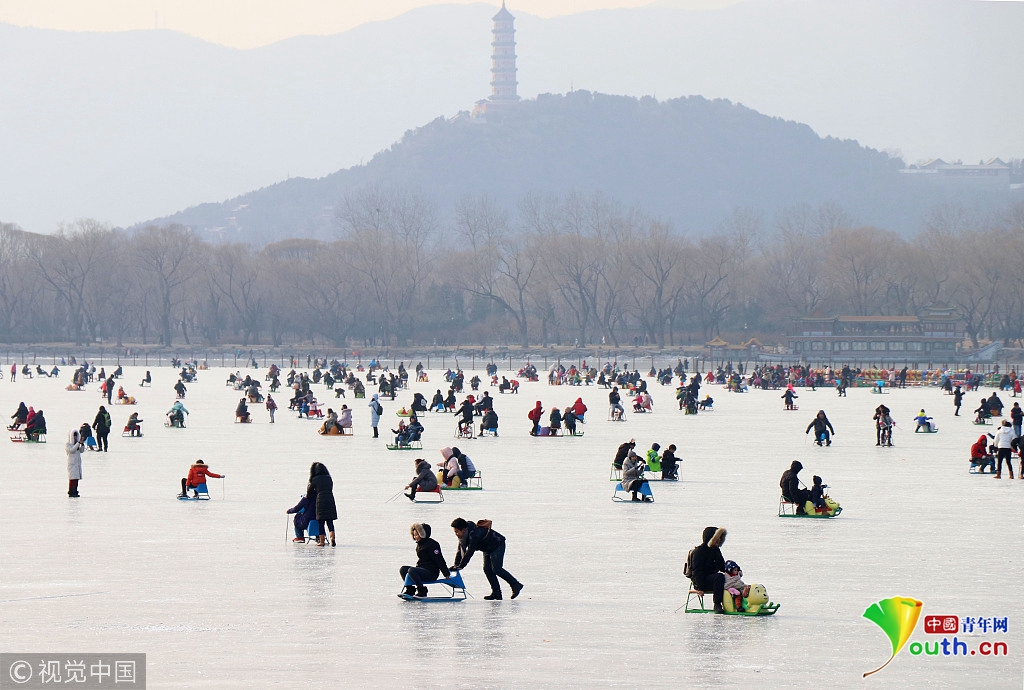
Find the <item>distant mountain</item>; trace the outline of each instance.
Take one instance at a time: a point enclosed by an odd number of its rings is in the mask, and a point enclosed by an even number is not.
[[[331,37],[301,37],[251,51],[233,50],[167,31],[80,34],[0,26],[0,219],[36,231],[52,231],[56,220],[90,217],[123,225],[170,213],[198,202],[220,200],[294,176],[317,177],[367,161],[411,127],[461,111],[488,94],[492,5],[432,6]],[[520,94],[527,98],[577,89],[670,99],[691,94],[729,99],[768,114],[806,123],[822,135],[853,139],[877,149],[900,149],[909,161],[933,157],[970,160],[1024,155],[1023,98],[1013,50],[1024,22],[1024,3],[959,0],[754,0],[717,10],[693,12],[669,7],[590,12],[544,20],[517,12],[514,0],[509,7],[517,16]]]
[[[958,200],[969,206],[1003,207],[1010,197],[1009,185],[967,185],[951,192],[926,180],[899,174],[903,162],[854,142],[819,137],[808,126],[765,116],[728,101],[689,97],[663,102],[579,91],[563,96],[545,95],[481,122],[465,113],[451,119],[440,118],[416,130],[366,164],[315,180],[293,179],[217,204],[205,204],[156,221],[179,223],[225,239],[264,243],[286,237],[336,238],[335,208],[351,191],[370,186],[416,192],[436,204],[442,217],[449,216],[455,203],[464,196],[486,195],[511,209],[528,193],[561,195],[573,190],[585,192],[601,191],[616,200],[672,222],[675,228],[701,234],[710,232],[738,206],[762,211],[767,218],[789,207],[836,202],[860,222],[912,234],[923,216],[936,203]]]

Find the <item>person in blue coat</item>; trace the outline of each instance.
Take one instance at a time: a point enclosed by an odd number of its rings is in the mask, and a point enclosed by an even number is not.
[[[483,598],[486,600],[502,600],[502,593],[498,578],[504,579],[511,587],[513,600],[518,597],[524,585],[503,567],[506,540],[504,536],[492,529],[490,520],[482,520],[474,524],[461,518],[457,518],[450,524],[459,540],[459,549],[454,565],[450,567],[450,571],[458,571],[466,566],[477,550],[484,554],[483,571],[492,589],[491,593]]]
[[[316,496],[314,492],[312,495],[308,494],[302,497],[298,504],[292,508],[286,510],[286,514],[294,514],[295,516],[293,520],[295,535],[292,542],[305,542],[304,533],[310,522],[315,520],[316,510]]]

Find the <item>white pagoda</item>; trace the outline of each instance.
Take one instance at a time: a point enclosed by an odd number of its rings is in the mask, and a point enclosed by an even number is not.
[[[513,104],[520,100],[517,91],[514,16],[508,11],[503,0],[500,11],[493,17],[492,65],[491,70],[492,78],[491,82],[492,92],[489,98],[478,102],[473,114],[479,116]]]

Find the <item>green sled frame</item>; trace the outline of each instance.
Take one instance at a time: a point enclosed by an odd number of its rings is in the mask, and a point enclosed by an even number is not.
[[[714,613],[714,608],[705,608],[704,599],[706,592],[692,588],[688,592],[687,598],[684,610],[685,613]],[[717,615],[725,615],[753,617],[774,615],[780,607],[780,604],[769,602],[761,607],[757,612],[736,611],[723,613]],[[691,602],[695,602],[697,606],[691,606]]]
[[[806,513],[802,514],[798,514],[796,510],[796,504],[791,502],[780,496],[779,509],[778,516],[788,518],[798,518],[827,519],[836,517],[842,513],[842,506],[839,506],[833,514],[820,514],[819,513],[811,514]]]

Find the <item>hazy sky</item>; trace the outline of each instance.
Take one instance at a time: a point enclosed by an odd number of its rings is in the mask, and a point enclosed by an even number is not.
[[[213,42],[240,48],[255,47],[298,35],[327,35],[343,32],[365,22],[388,19],[418,7],[439,4],[471,4],[472,0],[0,0],[0,22],[22,26],[78,31],[118,31],[159,28],[179,31]],[[642,6],[652,4],[652,0],[509,0],[509,9],[546,17],[597,9]],[[734,4],[739,0],[660,0],[657,4],[692,9],[706,9]],[[485,4],[499,5],[493,0]]]

